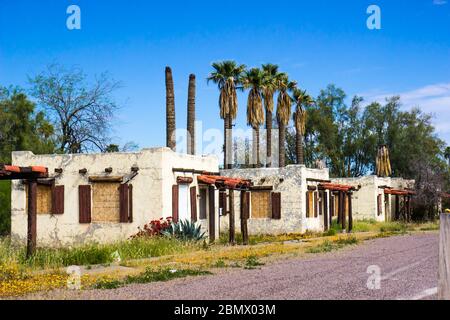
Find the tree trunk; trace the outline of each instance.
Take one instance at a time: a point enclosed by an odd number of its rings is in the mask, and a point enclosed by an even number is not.
[[[253,149],[252,164],[253,168],[259,168],[261,167],[260,156],[259,154],[260,150],[260,131],[259,127],[257,127],[253,129],[253,138],[252,151]]]
[[[175,107],[174,86],[172,72],[171,67],[166,67],[165,71],[166,81],[166,146],[170,148],[174,151],[176,151],[176,147],[175,132],[176,128],[175,117]]]
[[[188,107],[187,130],[188,134],[187,145],[187,153],[192,155],[196,155],[195,136],[195,110],[196,88],[196,79],[194,74],[191,74],[189,78],[188,97]]]
[[[283,123],[279,123],[279,167],[282,168],[286,166],[285,157],[286,156],[285,151],[285,145],[286,131],[286,127]]]
[[[271,167],[272,161],[272,127],[273,115],[271,111],[266,110],[266,144],[267,144],[266,148],[266,153],[267,157],[266,162],[266,167]]]
[[[224,121],[224,168],[227,169],[232,169],[232,119],[230,115],[227,115],[225,120]]]
[[[304,160],[303,143],[303,136],[299,133],[301,132],[296,131],[296,152],[297,164],[302,165],[304,165]]]

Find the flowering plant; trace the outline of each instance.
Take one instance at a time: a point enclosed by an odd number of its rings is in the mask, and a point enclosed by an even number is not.
[[[144,226],[143,228],[139,227],[139,232],[131,237],[132,238],[151,237],[158,236],[162,236],[164,233],[166,231],[171,227],[172,223],[172,217],[167,217],[169,218],[162,218],[158,220],[154,220]]]

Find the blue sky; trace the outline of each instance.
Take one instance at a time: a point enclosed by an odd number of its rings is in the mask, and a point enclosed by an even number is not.
[[[185,127],[188,76],[191,72],[197,74],[197,118],[203,120],[203,128],[223,128],[218,116],[218,92],[214,85],[207,86],[206,79],[212,61],[232,59],[252,67],[269,62],[276,63],[303,87],[315,96],[331,82],[345,90],[349,96],[361,94],[369,101],[383,100],[386,95],[402,94],[406,109],[419,104],[424,111],[435,114],[434,121],[440,136],[450,144],[450,4],[443,0],[335,1],[326,0],[269,2],[261,1],[208,1],[171,1],[154,3],[142,0],[104,0],[12,1],[0,0],[0,85],[14,85],[27,86],[27,76],[41,72],[48,64],[56,62],[68,66],[80,66],[91,76],[107,70],[125,86],[116,93],[116,100],[124,106],[117,116],[114,135],[121,144],[133,139],[141,147],[159,146],[165,144],[165,111],[164,67],[170,64],[174,73],[178,127]],[[66,8],[74,3],[81,8],[82,29],[70,31],[66,28]],[[366,9],[371,3],[381,7],[382,30],[369,30],[366,26]],[[241,94],[238,127],[245,128],[245,111],[246,97]]]

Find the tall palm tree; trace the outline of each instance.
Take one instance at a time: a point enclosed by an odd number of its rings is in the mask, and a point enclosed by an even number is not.
[[[272,148],[272,133],[273,119],[274,99],[274,95],[276,91],[276,80],[279,73],[277,65],[271,64],[265,64],[261,66],[264,73],[264,80],[262,93],[266,115],[266,153],[267,159],[266,166],[271,168]]]
[[[175,112],[175,107],[174,86],[172,72],[171,67],[166,67],[165,72],[166,96],[166,146],[170,148],[174,151],[176,150],[175,129],[176,131]]]
[[[236,90],[237,87],[240,83],[242,73],[246,70],[246,65],[239,65],[234,61],[225,61],[221,62],[212,63],[213,70],[207,79],[208,83],[211,81],[217,85],[220,92],[219,102],[220,112],[220,116],[224,121],[224,169],[231,169],[232,165],[231,161],[232,155],[232,122],[236,119],[238,104]]]
[[[286,163],[285,158],[286,158],[285,149],[286,132],[286,128],[289,123],[291,112],[291,104],[292,102],[288,92],[294,90],[297,84],[293,81],[290,81],[288,75],[284,73],[280,73],[277,78],[276,83],[279,93],[277,101],[277,118],[279,134],[279,167],[285,167]]]
[[[262,93],[264,82],[264,74],[262,70],[258,68],[253,68],[250,70],[244,72],[241,80],[244,88],[250,90],[247,103],[247,122],[253,129],[253,162],[256,158],[256,166],[254,163],[254,167],[261,167],[260,154],[259,155],[260,148],[260,127],[264,122],[264,114],[262,98]]]
[[[444,154],[445,158],[449,161],[448,162],[450,168],[450,146],[446,148]]]
[[[188,134],[187,145],[187,153],[193,155],[196,153],[195,146],[195,110],[196,88],[196,78],[194,74],[189,75],[188,98],[188,106],[187,129]]]
[[[295,89],[293,92],[293,100],[296,105],[296,109],[293,115],[293,120],[295,125],[296,133],[296,152],[297,164],[305,165],[304,157],[303,140],[305,134],[306,128],[307,114],[306,107],[310,105],[314,102],[312,98],[306,92],[306,90]]]

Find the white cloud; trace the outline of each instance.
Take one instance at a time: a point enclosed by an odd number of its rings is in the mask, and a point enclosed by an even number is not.
[[[414,90],[403,92],[380,93],[374,92],[373,93],[359,94],[364,98],[367,103],[376,102],[385,103],[386,98],[398,95],[400,96],[403,108],[408,109],[415,107],[419,107],[426,113],[431,113],[433,116],[433,123],[439,136],[443,139],[450,145],[450,83],[441,83],[439,84],[428,85]]]
[[[443,5],[447,4],[447,1],[445,0],[433,0],[433,4],[436,5]]]

